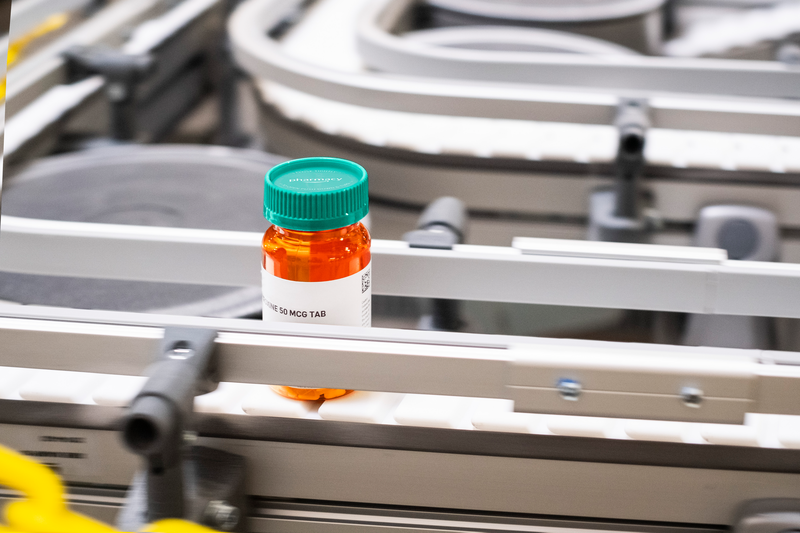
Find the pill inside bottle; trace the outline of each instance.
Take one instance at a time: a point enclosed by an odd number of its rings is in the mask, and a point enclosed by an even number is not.
[[[285,162],[271,169],[265,177],[264,216],[272,224],[262,239],[262,308],[264,321],[371,327],[371,274],[370,235],[361,221],[368,213],[368,182],[366,170],[354,162],[333,158],[307,158]],[[302,400],[335,399],[351,391],[343,389],[272,386],[273,390],[285,397]]]

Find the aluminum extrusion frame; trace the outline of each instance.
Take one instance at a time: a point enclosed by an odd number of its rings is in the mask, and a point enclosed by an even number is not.
[[[800,365],[773,363],[777,360],[798,361],[798,354],[786,354],[777,359],[772,353],[751,350],[717,349],[641,345],[619,349],[618,343],[589,343],[578,341],[560,346],[547,340],[529,339],[525,342],[490,348],[471,342],[471,334],[450,334],[454,344],[425,342],[426,336],[414,331],[374,329],[366,337],[356,328],[260,323],[251,321],[159,316],[93,311],[81,312],[34,307],[18,315],[14,306],[0,306],[0,340],[4,348],[4,365],[138,375],[147,367],[166,326],[190,326],[216,328],[220,378],[224,381],[334,387],[370,391],[513,399],[520,411],[588,416],[659,419],[742,424],[745,413],[800,414]],[[584,398],[573,402],[559,394],[559,375],[581,380],[585,385]],[[681,390],[688,385],[704,391],[700,408],[681,402]],[[136,325],[124,324],[130,317],[141,322]],[[65,356],[54,362],[54,350]]]
[[[668,261],[649,258],[649,244],[622,257],[612,250],[613,242],[605,255],[587,252],[586,247],[599,244],[580,241],[563,241],[573,252],[566,256],[510,247],[455,245],[452,251],[410,248],[406,242],[377,240],[371,245],[376,268],[384,273],[373,281],[375,294],[435,298],[719,314],[800,318],[800,265],[716,259],[700,262],[680,254]],[[255,233],[69,222],[3,217],[0,251],[0,269],[19,273],[236,286],[260,286],[258,268],[261,236]],[[159,257],[158,262],[140,260],[146,257]]]

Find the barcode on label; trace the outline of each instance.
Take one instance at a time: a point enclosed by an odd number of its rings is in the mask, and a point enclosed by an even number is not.
[[[362,275],[361,281],[362,289],[362,294],[366,292],[366,291],[370,289],[371,277],[371,269],[367,269]]]

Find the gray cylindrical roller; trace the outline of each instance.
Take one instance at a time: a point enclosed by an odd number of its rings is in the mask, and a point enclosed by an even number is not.
[[[462,201],[454,197],[441,197],[430,203],[423,212],[418,221],[417,226],[418,229],[426,229],[436,226],[444,226],[450,229],[456,233],[458,237],[458,242],[464,242],[466,238],[468,216],[466,206]]]
[[[175,407],[169,400],[158,396],[142,396],[135,400],[123,422],[123,440],[130,450],[138,454],[147,455],[162,453],[165,448],[169,446],[169,439],[173,437],[178,423],[177,415]]]
[[[146,521],[153,521],[170,518],[183,518],[185,513],[184,488],[181,460],[181,444],[182,434],[179,414],[174,404],[161,396],[148,395],[138,397],[131,406],[123,422],[123,440],[130,450],[145,457],[147,461],[146,474]]]

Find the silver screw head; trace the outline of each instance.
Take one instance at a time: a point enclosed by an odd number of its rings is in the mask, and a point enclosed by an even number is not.
[[[700,408],[703,398],[703,391],[697,388],[693,387],[683,387],[680,391],[680,397],[684,405],[691,408]]]
[[[192,357],[195,353],[193,349],[189,348],[174,348],[166,353],[166,355],[169,359],[180,360],[184,360]]]
[[[198,433],[194,431],[183,431],[183,438],[184,444],[191,446],[195,444],[198,439]]]
[[[106,89],[106,93],[110,100],[114,102],[118,102],[122,101],[126,99],[128,95],[128,91],[127,87],[123,84],[118,82],[113,82],[108,85]]]
[[[215,527],[224,531],[232,531],[238,525],[241,515],[240,510],[236,507],[223,500],[215,500],[208,503],[205,514],[208,522]]]
[[[556,387],[559,394],[564,400],[571,401],[577,401],[582,393],[582,385],[578,381],[571,379],[563,378],[558,380]]]

